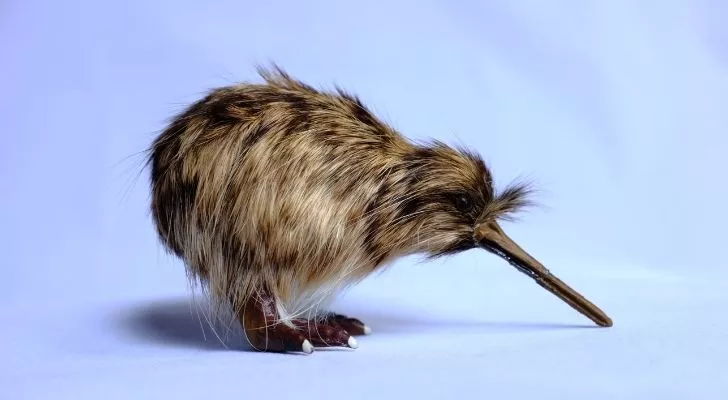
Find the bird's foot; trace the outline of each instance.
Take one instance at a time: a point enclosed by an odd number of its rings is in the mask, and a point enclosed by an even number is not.
[[[333,320],[327,320],[315,319],[313,320],[294,320],[293,323],[304,336],[316,347],[348,347],[354,349],[358,348],[358,344],[353,333],[349,332],[345,327],[337,323]]]
[[[354,336],[369,334],[371,329],[357,319],[334,313],[328,313],[309,320],[305,319],[295,319],[286,322],[280,321],[273,298],[267,296],[263,296],[255,302],[251,301],[241,310],[239,317],[245,330],[248,340],[254,349],[261,351],[282,352],[301,352],[309,354],[313,352],[314,347],[346,347],[354,349],[358,348],[358,344]]]
[[[339,314],[329,312],[318,318],[311,320],[294,320],[293,323],[315,347],[348,347],[354,349],[358,348],[358,344],[354,336],[365,335],[371,333],[371,329],[358,319],[352,318]]]
[[[279,322],[254,330],[247,331],[251,345],[257,350],[279,352],[295,352],[312,353],[315,347],[347,347],[353,349],[358,348],[358,343],[354,336],[354,333],[350,333],[347,328],[352,329],[353,332],[365,332],[365,325],[355,322],[350,322],[348,318],[331,318],[324,320],[316,320],[294,319],[289,323]]]

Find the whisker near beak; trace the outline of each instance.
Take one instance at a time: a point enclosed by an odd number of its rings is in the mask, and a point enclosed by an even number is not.
[[[479,246],[499,256],[507,261],[518,270],[535,280],[541,286],[561,299],[573,308],[593,321],[598,325],[604,327],[609,327],[613,325],[612,320],[600,309],[551,273],[548,269],[518,246],[515,242],[506,235],[497,223],[489,222],[477,226],[475,232],[475,239]]]

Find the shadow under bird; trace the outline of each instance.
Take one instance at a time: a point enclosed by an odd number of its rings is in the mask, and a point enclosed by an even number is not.
[[[150,147],[148,161],[151,166],[152,216],[159,235],[166,248],[184,261],[189,277],[202,283],[214,306],[213,311],[232,310],[252,348],[263,351],[300,351],[311,354],[315,347],[329,346],[358,347],[355,336],[370,333],[370,328],[360,320],[332,312],[328,307],[337,293],[404,255],[423,254],[432,258],[478,248],[496,254],[601,327],[613,325],[605,313],[556,277],[505,234],[498,223],[529,204],[529,187],[517,183],[496,191],[490,170],[476,152],[435,141],[414,143],[376,117],[357,97],[337,87],[329,91],[310,87],[276,66],[259,69],[262,83],[244,83],[216,89],[175,117]]]

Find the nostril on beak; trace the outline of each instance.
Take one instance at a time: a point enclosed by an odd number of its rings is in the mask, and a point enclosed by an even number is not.
[[[476,225],[474,229],[473,236],[474,240],[480,245],[483,246],[483,241],[498,234],[502,232],[499,227],[495,222],[488,221]]]

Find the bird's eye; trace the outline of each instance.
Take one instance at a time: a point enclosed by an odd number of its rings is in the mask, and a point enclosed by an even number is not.
[[[468,212],[472,210],[473,204],[471,199],[469,196],[461,194],[455,197],[455,205],[458,210],[462,212]]]

